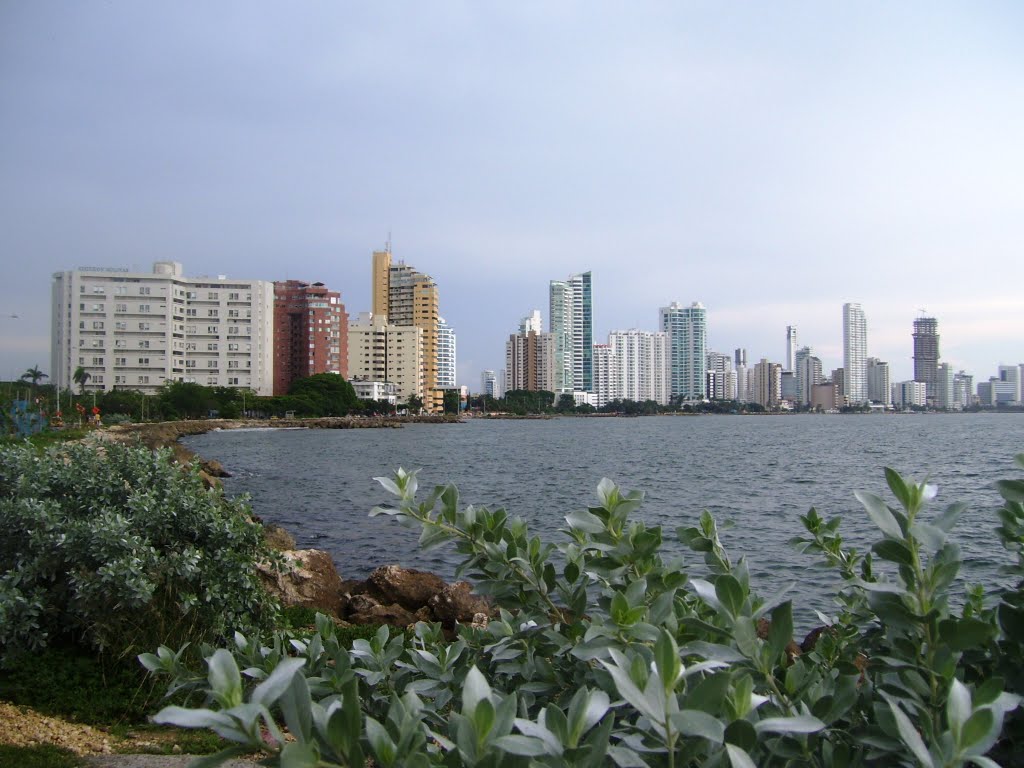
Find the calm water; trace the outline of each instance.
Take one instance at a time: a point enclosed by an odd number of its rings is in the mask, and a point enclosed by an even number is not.
[[[646,523],[666,528],[667,550],[685,555],[688,570],[701,571],[702,560],[675,541],[675,527],[692,525],[703,509],[711,510],[720,524],[733,523],[721,536],[732,557],[746,556],[756,590],[765,595],[794,582],[794,596],[805,619],[814,608],[831,613],[828,572],[811,567],[815,559],[797,554],[787,542],[803,530],[798,518],[814,505],[825,518],[842,513],[844,538],[862,549],[877,537],[853,494],[856,489],[887,494],[882,469],[889,465],[916,478],[927,476],[940,487],[935,509],[963,500],[970,505],[955,531],[963,549],[967,579],[992,581],[999,565],[1010,561],[994,534],[999,499],[993,481],[1017,475],[1011,456],[1024,450],[1024,415],[965,414],[916,416],[828,416],[557,419],[542,421],[478,421],[454,425],[408,425],[401,429],[221,431],[186,439],[189,447],[206,457],[219,459],[234,476],[224,482],[228,493],[250,493],[256,514],[291,531],[300,546],[330,550],[344,578],[362,578],[379,565],[395,562],[452,577],[457,560],[446,549],[421,555],[416,546],[418,533],[387,518],[368,518],[370,508],[391,499],[373,479],[398,467],[420,468],[420,488],[451,482],[459,486],[462,502],[504,507],[525,519],[543,538],[556,539],[566,513],[593,504],[596,483],[605,475],[627,489],[644,490],[646,499],[638,514]]]

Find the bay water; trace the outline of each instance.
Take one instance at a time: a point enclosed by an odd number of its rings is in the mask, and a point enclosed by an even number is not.
[[[843,538],[863,552],[880,536],[853,495],[856,490],[873,491],[893,502],[882,472],[886,465],[917,479],[929,478],[940,490],[925,519],[958,500],[969,505],[953,534],[963,549],[965,581],[989,587],[1010,582],[998,569],[1011,561],[995,534],[1000,498],[994,487],[995,480],[1020,476],[1011,459],[1024,449],[1024,414],[724,416],[613,418],[558,418],[547,420],[472,420],[459,424],[410,424],[398,429],[306,430],[225,430],[187,438],[184,443],[203,457],[219,459],[233,476],[224,481],[228,494],[249,493],[255,514],[290,531],[300,547],[329,550],[343,578],[363,578],[380,565],[394,563],[432,571],[451,580],[459,560],[449,548],[420,553],[417,532],[386,517],[368,518],[369,509],[392,499],[372,477],[391,474],[394,468],[419,469],[420,489],[454,482],[464,503],[501,507],[523,518],[544,540],[561,541],[565,514],[596,504],[595,488],[603,476],[646,495],[637,517],[664,528],[664,553],[685,556],[685,570],[695,575],[704,571],[702,558],[677,541],[676,528],[695,525],[702,510],[708,509],[720,524],[722,540],[733,559],[746,558],[754,589],[764,596],[789,586],[801,624],[812,623],[814,609],[833,614],[834,576],[812,555],[801,555],[787,542],[804,531],[798,517],[814,506],[825,519],[841,514]]]

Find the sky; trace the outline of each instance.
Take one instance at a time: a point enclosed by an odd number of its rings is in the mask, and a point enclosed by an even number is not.
[[[84,265],[150,269],[154,260],[182,261],[186,275],[319,281],[340,292],[349,314],[370,310],[370,253],[391,241],[393,255],[437,280],[442,313],[458,334],[458,382],[478,390],[481,370],[504,367],[504,341],[534,307],[548,320],[548,281],[592,271],[595,342],[622,328],[657,329],[659,306],[700,301],[708,308],[708,349],[783,361],[787,324],[832,368],[842,365],[842,303],[860,302],[868,320],[868,354],[890,362],[893,381],[912,378],[912,321],[924,310],[939,320],[941,358],[985,381],[999,366],[1024,360],[1024,3],[405,2],[174,2],[0,2],[0,378],[15,377],[36,364],[49,373],[51,274]]]

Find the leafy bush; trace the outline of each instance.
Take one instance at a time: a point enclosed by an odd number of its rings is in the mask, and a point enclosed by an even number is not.
[[[413,637],[392,636],[386,627],[346,650],[330,620],[318,616],[316,633],[301,642],[278,634],[268,644],[236,634],[234,647],[206,653],[207,673],[194,672],[169,647],[139,658],[149,670],[172,677],[171,690],[203,690],[207,708],[166,707],[156,721],[210,729],[241,746],[225,751],[210,763],[259,745],[272,752],[270,763],[291,766],[362,766],[368,754],[380,765],[551,766],[733,766],[997,765],[994,759],[1018,760],[1020,743],[1003,723],[1019,704],[1021,586],[1003,593],[991,607],[977,590],[969,590],[956,610],[952,590],[960,565],[959,547],[949,537],[963,506],[925,514],[936,489],[885,471],[895,505],[866,492],[857,497],[882,535],[868,554],[844,549],[837,519],[825,521],[812,508],[796,545],[837,569],[843,581],[835,614],[800,648],[793,643],[792,605],[782,594],[763,599],[752,591],[745,561],[731,562],[709,513],[675,534],[704,559],[706,578],[689,577],[680,562],[662,560],[662,529],[628,519],[643,499],[604,480],[598,487],[599,505],[567,515],[566,542],[557,547],[530,536],[525,523],[502,510],[460,505],[455,487],[440,487],[418,502],[416,475],[401,471],[380,483],[398,498],[397,506],[373,510],[419,528],[425,549],[452,542],[464,559],[460,570],[496,599],[501,613],[485,630],[463,628],[455,641],[446,643],[438,627],[418,623]],[[1024,539],[1024,482],[1000,484],[1005,501],[998,535],[1020,555]],[[281,721],[296,740],[284,742]]]
[[[277,558],[264,545],[260,528],[249,519],[247,506],[204,487],[197,471],[172,464],[169,453],[111,444],[101,447],[77,443],[39,453],[25,446],[0,448],[0,654],[41,648],[57,637],[65,637],[121,655],[162,642],[195,642],[223,637],[230,627],[247,631],[269,627],[276,616],[276,603],[264,592],[253,563]]]
[[[85,760],[69,750],[49,744],[42,744],[29,747],[0,744],[0,765],[13,766],[20,768],[79,768],[87,764]]]

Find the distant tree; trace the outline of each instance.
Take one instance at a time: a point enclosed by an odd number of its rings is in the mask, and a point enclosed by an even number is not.
[[[359,409],[359,401],[352,384],[339,375],[330,373],[321,373],[294,381],[289,389],[289,395],[310,400],[314,412],[310,415],[329,416],[343,416]]]
[[[447,414],[457,414],[460,412],[461,396],[459,389],[446,389],[443,395],[443,411]]]
[[[408,399],[407,407],[408,411],[414,414],[417,414],[421,412],[423,408],[423,399],[415,395],[411,395]]]
[[[570,393],[562,393],[558,398],[555,406],[555,410],[561,413],[570,413],[575,411],[576,405],[574,396]]]
[[[505,402],[507,410],[519,414],[537,414],[550,412],[555,399],[554,393],[546,390],[513,390],[506,393]]]
[[[82,366],[78,366],[74,372],[73,377],[73,382],[79,385],[80,394],[84,394],[86,384],[91,377],[91,375]]]
[[[48,375],[42,372],[37,365],[26,370],[26,372],[21,375],[20,379],[23,381],[30,381],[32,388],[35,389],[41,379],[48,378]]]
[[[207,417],[210,410],[214,409],[216,405],[212,390],[197,383],[175,381],[166,383],[158,397],[159,403],[164,414],[170,417],[203,418]]]

